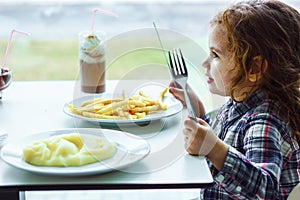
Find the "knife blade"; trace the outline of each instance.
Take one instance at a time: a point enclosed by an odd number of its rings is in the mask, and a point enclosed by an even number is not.
[[[166,51],[161,40],[158,30],[156,26],[155,22],[153,22],[153,25],[155,29],[157,37],[159,41],[160,46],[163,52],[164,57],[166,62],[169,68],[170,66],[169,61],[166,54]]]

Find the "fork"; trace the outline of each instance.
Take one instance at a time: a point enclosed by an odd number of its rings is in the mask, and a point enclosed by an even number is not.
[[[192,107],[191,101],[187,91],[188,91],[187,84],[188,77],[188,73],[186,65],[184,58],[180,49],[178,50],[168,51],[169,59],[170,62],[169,69],[171,73],[173,80],[174,80],[182,87],[184,91],[184,95],[186,103],[187,108],[191,119],[195,120],[196,122],[196,115]]]

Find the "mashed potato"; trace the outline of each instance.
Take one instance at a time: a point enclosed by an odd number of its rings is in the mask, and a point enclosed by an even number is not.
[[[24,161],[30,164],[40,166],[57,166],[61,167],[74,166],[80,166],[92,163],[97,162],[110,158],[116,154],[117,148],[115,143],[109,141],[103,137],[73,133],[71,134],[65,134],[48,138],[43,140],[37,141],[30,145],[26,146],[23,150],[23,157]]]

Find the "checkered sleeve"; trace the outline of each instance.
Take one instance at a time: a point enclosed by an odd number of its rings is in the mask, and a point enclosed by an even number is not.
[[[210,125],[212,125],[212,120],[209,114],[204,114],[206,115],[201,116],[201,120],[202,119],[208,123]]]
[[[277,199],[279,195],[279,181],[281,170],[283,163],[283,156],[281,152],[282,144],[280,129],[277,122],[272,120],[272,115],[266,115],[264,116],[254,116],[251,121],[245,122],[247,125],[242,127],[245,129],[244,148],[245,153],[238,152],[235,148],[230,147],[223,167],[215,177],[215,181],[234,198],[243,199]]]

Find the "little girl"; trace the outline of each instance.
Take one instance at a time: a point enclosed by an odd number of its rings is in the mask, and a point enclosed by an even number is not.
[[[207,81],[209,89],[212,93],[231,97],[229,101],[221,107],[212,123],[209,118],[200,99],[190,90],[190,96],[194,107],[198,114],[197,121],[187,118],[184,122],[183,132],[186,139],[186,150],[193,155],[206,156],[214,178],[214,183],[213,187],[201,190],[201,196],[205,199],[286,199],[291,191],[300,181],[300,152],[299,148],[300,140],[300,75],[300,15],[296,10],[282,2],[274,0],[255,0],[238,3],[220,13],[212,19],[209,40],[209,57],[204,61],[203,66],[206,70]],[[170,92],[177,98],[184,102],[183,91],[172,82],[170,86]]]

